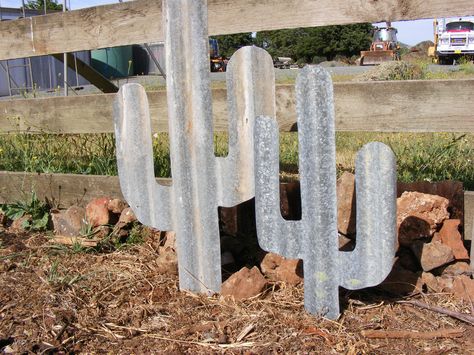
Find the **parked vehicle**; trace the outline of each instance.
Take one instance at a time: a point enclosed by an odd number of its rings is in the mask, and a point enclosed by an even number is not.
[[[212,72],[225,72],[226,70],[227,61],[225,57],[220,56],[218,42],[216,39],[210,38],[209,41],[210,66],[211,73]]]
[[[434,21],[434,48],[430,48],[428,54],[434,57],[434,61],[440,64],[454,64],[462,57],[474,57],[474,20],[465,18],[458,18],[454,19],[442,19]]]
[[[360,65],[377,65],[387,61],[400,60],[400,55],[399,51],[400,47],[397,38],[397,29],[391,26],[391,22],[387,22],[385,27],[378,27],[374,29],[373,39],[369,51],[361,51]]]

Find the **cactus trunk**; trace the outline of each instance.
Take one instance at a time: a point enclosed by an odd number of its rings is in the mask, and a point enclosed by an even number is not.
[[[219,292],[221,283],[220,245],[217,206],[232,206],[254,197],[253,162],[253,129],[256,115],[275,115],[274,104],[275,97],[273,83],[274,77],[271,57],[263,50],[253,47],[242,48],[233,55],[228,66],[229,155],[223,159],[214,156],[212,107],[209,72],[209,56],[207,32],[207,8],[205,0],[165,0],[163,8],[167,70],[167,91],[169,122],[172,187],[156,185],[153,169],[150,118],[145,90],[136,84],[125,85],[120,91],[115,106],[115,125],[119,176],[124,196],[136,213],[139,220],[143,223],[162,230],[176,230],[180,288],[205,293]]]

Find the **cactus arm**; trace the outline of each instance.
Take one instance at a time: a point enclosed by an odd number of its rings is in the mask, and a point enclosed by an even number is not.
[[[340,268],[346,270],[341,281],[342,286],[349,289],[356,289],[373,286],[383,281],[392,269],[396,246],[396,159],[390,148],[380,142],[373,142],[365,145],[357,154],[356,161],[356,193],[357,203],[356,210],[357,222],[356,229],[357,234],[356,248],[350,252],[340,252]]]
[[[226,207],[233,206],[254,197],[253,131],[256,116],[260,115],[264,116],[275,117],[275,98],[274,71],[272,58],[265,50],[252,46],[242,48],[235,52],[227,66],[227,97],[229,117],[229,152],[228,157],[216,158],[216,178],[218,197],[218,205]]]
[[[151,128],[148,101],[144,88],[138,84],[127,84],[120,89],[114,103],[114,118],[117,161],[119,177],[122,193],[141,223],[163,230],[172,230],[170,211],[170,193],[171,187],[161,185],[156,182],[154,171]]]
[[[288,221],[283,219],[280,209],[279,176],[279,164],[278,125],[275,119],[268,117],[258,117],[255,126],[255,203],[257,232],[259,244],[264,250],[274,252],[289,258],[301,258],[301,239],[302,234],[300,221]]]

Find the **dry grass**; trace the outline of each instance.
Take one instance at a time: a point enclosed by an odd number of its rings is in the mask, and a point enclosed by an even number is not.
[[[282,283],[271,283],[263,293],[251,299],[237,302],[217,296],[208,297],[179,291],[174,256],[160,247],[158,240],[151,236],[143,244],[107,254],[95,252],[72,254],[66,249],[49,245],[44,235],[3,235],[0,253],[0,340],[5,341],[16,352],[83,352],[145,353],[149,352],[170,353],[266,353],[270,352],[295,353],[299,351],[307,353],[390,354],[431,352],[436,353],[467,353],[474,350],[473,328],[443,315],[397,303],[395,299],[374,289],[352,292],[342,291],[341,296],[344,313],[336,322],[308,315],[303,309],[303,287],[292,287]],[[362,335],[364,330],[378,329],[423,332],[453,328],[462,330],[461,338],[417,339],[369,339]],[[462,312],[469,311],[468,305],[453,301],[448,295],[421,294],[424,301]]]

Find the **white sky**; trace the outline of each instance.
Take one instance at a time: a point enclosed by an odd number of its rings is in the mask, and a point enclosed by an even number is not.
[[[397,22],[393,22],[392,26],[398,29],[398,39],[399,41],[409,45],[414,45],[422,41],[429,40],[433,40],[433,23],[431,19],[426,20],[409,21]],[[67,3],[72,10],[88,7],[116,3],[120,2],[117,0],[67,0]],[[21,7],[21,0],[0,0],[0,5],[4,7]],[[63,3],[63,0],[58,0],[57,3]]]

